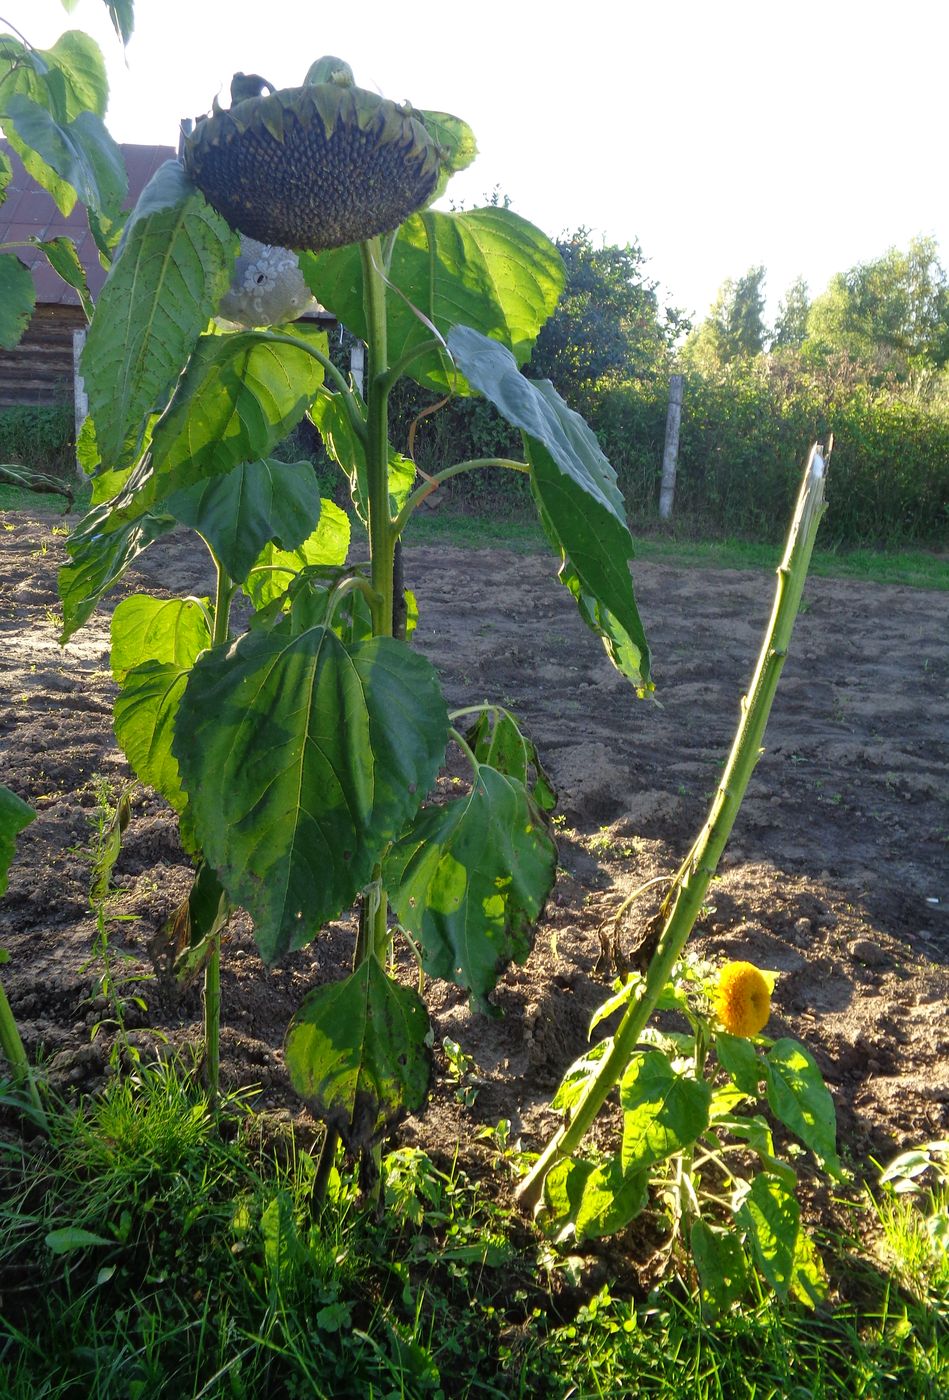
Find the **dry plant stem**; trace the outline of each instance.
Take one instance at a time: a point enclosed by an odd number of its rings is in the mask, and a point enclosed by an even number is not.
[[[26,1090],[37,1119],[46,1132],[47,1122],[28,1058],[4,989],[0,984],[0,1047],[11,1068],[14,1081],[18,1088]]]
[[[639,993],[629,1004],[619,1024],[610,1049],[568,1121],[554,1135],[516,1192],[524,1208],[536,1210],[542,1201],[545,1176],[558,1160],[571,1155],[579,1146],[609,1094],[621,1078],[691,932],[758,759],[767,721],[790,642],[823,505],[824,461],[815,446],[811,452],[778,575],[773,609],[748,694],[741,701],[741,717],[729,757],[703,829],[674,879],[660,911],[666,920]]]

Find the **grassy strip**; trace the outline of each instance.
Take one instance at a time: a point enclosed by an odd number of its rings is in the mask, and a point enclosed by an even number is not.
[[[53,493],[36,493],[25,488],[8,485],[0,485],[0,512],[13,511],[22,511],[39,516],[65,513],[70,504],[67,497]],[[78,496],[72,513],[77,517],[88,507],[89,490]]]
[[[447,545],[465,548],[503,548],[519,553],[545,552],[549,547],[536,519],[529,516],[500,518],[443,511],[436,514],[418,511],[409,524],[405,537],[407,545]],[[863,548],[851,550],[817,550],[813,555],[810,573],[822,577],[843,578],[937,590],[949,590],[949,567],[946,555],[922,550],[881,550]],[[739,540],[676,541],[660,535],[633,535],[636,559],[699,568],[773,571],[778,563],[782,546]],[[23,511],[35,515],[62,514],[68,504],[65,497],[38,494],[12,487],[0,486],[0,511]],[[79,497],[72,515],[77,519],[88,506],[88,497]]]
[[[813,553],[810,574],[834,578],[856,578],[864,581],[942,590],[949,589],[949,568],[946,556],[923,550],[881,550],[863,548],[851,550],[818,550]],[[524,553],[545,551],[548,547],[539,525],[529,517],[506,519],[442,512],[430,515],[416,514],[405,535],[409,544],[444,544],[473,548],[504,548]],[[674,540],[664,536],[633,534],[635,558],[694,568],[765,570],[773,572],[779,562],[782,545],[740,540]]]
[[[0,1151],[0,1293],[0,1392],[6,1397],[251,1397],[266,1395],[346,1397],[605,1396],[713,1397],[783,1395],[920,1400],[946,1394],[949,1377],[944,1298],[900,1298],[890,1279],[852,1258],[838,1258],[835,1270],[862,1299],[814,1314],[757,1299],[712,1324],[681,1283],[659,1288],[639,1305],[628,1298],[629,1278],[604,1288],[597,1254],[558,1256],[476,1184],[409,1147],[385,1159],[385,1211],[377,1222],[358,1210],[354,1185],[334,1177],[328,1207],[319,1219],[312,1217],[313,1160],[281,1126],[232,1101],[218,1133],[206,1100],[174,1063],[115,1075],[100,1098],[73,1109],[52,1106],[50,1141],[24,1143],[8,1125]],[[511,1155],[500,1137],[495,1170],[503,1172]]]

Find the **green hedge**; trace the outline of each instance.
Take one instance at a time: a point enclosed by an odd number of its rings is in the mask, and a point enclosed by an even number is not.
[[[833,467],[828,484],[828,513],[822,530],[825,544],[935,544],[949,539],[949,416],[903,399],[889,390],[875,389],[829,369],[763,357],[726,366],[715,376],[688,375],[686,382],[675,501],[675,518],[711,533],[780,540],[787,523],[809,445],[834,433]],[[603,394],[593,413],[593,425],[619,476],[633,519],[641,521],[656,517],[667,404],[667,385],[655,383],[622,385]]]
[[[76,475],[73,407],[70,403],[47,406],[23,405],[0,409],[0,462],[24,466],[32,470],[68,479]]]

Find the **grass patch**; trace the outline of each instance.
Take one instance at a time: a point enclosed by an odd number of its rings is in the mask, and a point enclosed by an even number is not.
[[[949,569],[945,555],[923,550],[879,550],[865,548],[850,550],[815,550],[809,573],[830,578],[856,578],[864,581],[942,590],[949,589]],[[453,545],[466,548],[505,548],[518,552],[543,552],[549,548],[539,524],[528,516],[503,519],[443,511],[436,514],[415,513],[406,533],[406,543]],[[775,570],[784,546],[741,540],[676,540],[657,534],[633,534],[635,558],[693,568]]]
[[[436,512],[416,511],[405,533],[406,545],[446,545],[464,548],[501,548],[520,553],[546,552],[549,548],[539,523],[529,515],[488,516],[444,510]],[[892,550],[862,548],[850,550],[815,550],[809,573],[828,578],[855,578],[863,581],[949,591],[949,568],[946,554],[914,549]],[[740,540],[676,540],[656,534],[633,534],[635,558],[691,568],[775,570],[783,546]],[[22,511],[36,515],[63,514],[68,503],[64,496],[40,494],[0,484],[0,511]],[[89,489],[78,495],[72,514],[77,519],[88,507]]]
[[[67,496],[56,493],[37,492],[24,488],[0,483],[0,512],[18,511],[40,516],[65,514],[70,504]],[[88,508],[91,490],[87,486],[78,492],[70,513],[77,518]]]
[[[318,1218],[311,1209],[314,1160],[286,1126],[252,1112],[246,1097],[227,1106],[220,1128],[182,1065],[170,1062],[115,1075],[100,1097],[73,1107],[52,1105],[50,1140],[22,1141],[9,1117],[0,1144],[0,1292],[0,1393],[6,1397],[206,1397],[443,1397],[675,1397],[792,1396],[936,1400],[949,1387],[949,1360],[943,1307],[931,1298],[901,1297],[885,1276],[849,1258],[830,1265],[864,1300],[810,1313],[761,1298],[710,1323],[676,1280],[636,1303],[610,1255],[612,1284],[605,1288],[597,1255],[555,1255],[522,1219],[492,1199],[493,1179],[482,1185],[412,1147],[390,1153],[384,1162],[385,1200],[378,1219],[358,1209],[354,1183],[334,1176],[330,1203]]]

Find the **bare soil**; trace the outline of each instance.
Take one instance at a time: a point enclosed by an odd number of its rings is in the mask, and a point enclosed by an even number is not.
[[[748,959],[779,974],[769,1034],[795,1035],[815,1052],[835,1096],[843,1151],[855,1161],[949,1132],[949,612],[946,594],[855,581],[810,580],[759,764],[693,942],[706,957]],[[508,972],[495,993],[500,1019],[473,1014],[459,989],[434,982],[426,990],[443,1072],[442,1040],[450,1036],[473,1059],[474,1103],[465,1107],[443,1073],[426,1116],[404,1123],[400,1136],[483,1173],[488,1155],[476,1129],[507,1117],[526,1148],[538,1148],[555,1122],[546,1104],[565,1067],[584,1049],[590,1012],[609,994],[611,975],[600,963],[600,929],[630,890],[677,867],[701,823],[727,751],[773,598],[768,574],[637,564],[637,592],[654,650],[656,700],[640,701],[607,662],[545,557],[427,546],[408,553],[407,581],[420,598],[419,646],[437,666],[452,706],[493,698],[513,709],[534,740],[561,795],[557,827],[562,868],[529,962]],[[28,1049],[42,1060],[53,1083],[70,1094],[94,1089],[109,1072],[111,1003],[98,992],[103,969],[88,890],[98,795],[105,779],[113,795],[131,776],[111,733],[108,628],[110,607],[127,592],[208,592],[211,581],[200,544],[183,532],[157,542],[91,622],[62,650],[57,643],[55,572],[64,555],[53,521],[10,513],[0,535],[0,780],[36,807],[38,818],[22,835],[0,916],[0,944],[11,952],[3,978]],[[196,988],[181,995],[151,968],[148,943],[190,886],[190,863],[180,850],[173,814],[156,795],[138,787],[106,911],[111,963],[127,997],[137,989],[147,1006],[125,1005],[126,1026],[142,1044],[199,1045],[200,999]],[[247,917],[233,919],[223,969],[222,1073],[229,1087],[260,1086],[259,1107],[305,1127],[309,1121],[287,1083],[280,1049],[289,1018],[309,987],[344,974],[352,951],[353,921],[340,920],[310,947],[269,972],[258,957]],[[636,902],[621,934],[633,947],[655,907],[654,889]]]

